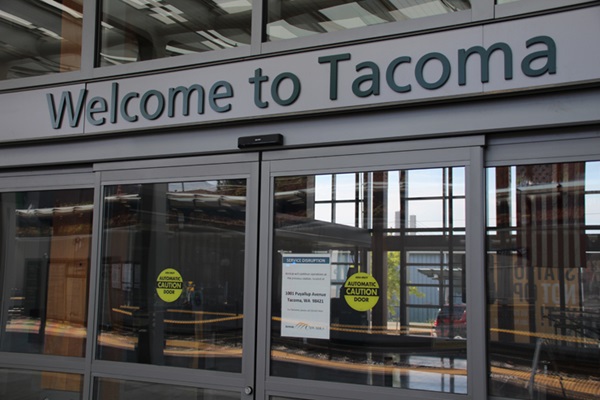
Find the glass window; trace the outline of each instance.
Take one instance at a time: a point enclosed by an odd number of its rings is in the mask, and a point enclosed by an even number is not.
[[[102,0],[102,9],[100,66],[104,66],[204,52],[250,45],[252,0],[207,0],[193,1],[171,0]]]
[[[101,297],[97,354],[99,359],[234,372],[241,372],[246,212],[246,180],[229,180],[121,185],[105,187],[101,281]]]
[[[273,41],[308,36],[320,33],[332,32],[403,20],[414,19],[471,9],[470,0],[368,0],[347,1],[337,0],[326,1],[306,0],[268,0],[267,41]]]
[[[240,396],[239,392],[229,392],[225,391],[159,384],[155,383],[129,381],[105,378],[96,379],[93,398],[95,400],[162,400],[166,399],[189,400],[239,400]]]
[[[600,392],[600,289],[600,205],[598,201],[600,165],[597,161],[488,168],[487,173],[487,246],[489,339],[488,350],[490,366],[490,393],[497,396],[524,399],[538,398],[559,399],[596,398]]]
[[[0,369],[0,398],[8,400],[21,399],[49,399],[82,400],[83,376],[74,374],[42,371],[32,371],[12,369]]]
[[[364,172],[275,178],[271,350],[270,374],[274,376],[453,393],[466,393],[466,315],[464,226],[464,167],[420,170]],[[329,215],[317,211],[324,204],[328,205]],[[436,213],[427,212],[433,207],[426,202],[435,202]]]
[[[0,6],[0,80],[4,80],[44,75],[54,73],[79,70],[81,63],[82,19],[82,6],[83,0],[46,0],[34,1],[12,0],[3,0]]]
[[[3,285],[3,322],[0,348],[5,351],[79,357],[85,356],[85,351],[93,205],[93,189],[88,189],[6,193],[0,194],[1,214],[2,267],[4,276]]]

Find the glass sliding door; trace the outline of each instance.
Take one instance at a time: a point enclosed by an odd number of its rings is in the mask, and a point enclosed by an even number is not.
[[[225,156],[178,159],[179,165],[170,159],[100,165],[101,207],[97,318],[91,390],[93,400],[145,399],[154,400],[169,398],[219,400],[240,399],[247,387],[251,392],[254,385],[254,350],[256,259],[256,235],[252,234],[257,225],[257,163],[252,162],[257,155],[230,156],[233,162],[227,164]]]
[[[469,152],[441,151],[437,160],[437,152],[391,153],[344,155],[321,160],[307,156],[294,160],[271,160],[270,250],[268,257],[271,263],[267,324],[269,338],[264,369],[267,375],[266,391],[280,398],[292,398],[338,392],[346,398],[363,398],[368,392],[385,399],[425,390],[433,398],[471,394],[469,339],[467,323],[469,307],[467,236],[467,192]],[[412,160],[426,160],[430,158],[436,162],[411,164]],[[373,159],[380,166],[368,168]],[[478,359],[475,365],[483,365],[483,359]]]

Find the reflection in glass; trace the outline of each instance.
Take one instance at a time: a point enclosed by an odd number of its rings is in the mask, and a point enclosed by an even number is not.
[[[54,372],[38,371],[32,371],[12,369],[0,369],[0,398],[8,400],[19,399],[57,399],[82,400],[83,378],[81,375]]]
[[[513,398],[582,399],[597,398],[600,393],[600,260],[599,220],[600,206],[594,199],[600,192],[600,187],[596,184],[600,171],[600,164],[596,162],[551,164],[488,168],[488,222],[487,246],[489,338],[490,392],[494,395]]]
[[[246,181],[241,180],[228,180],[109,186],[105,188],[101,289],[102,294],[99,317],[99,330],[97,354],[100,359],[235,372],[241,371],[246,203]]]
[[[205,0],[197,1],[175,0],[102,0],[102,28],[100,56],[100,66],[104,66],[204,52],[250,45],[252,0]]]
[[[93,204],[93,189],[75,189],[68,190],[4,193],[0,196],[2,212],[1,217],[3,288],[3,322],[0,348],[4,351],[80,357],[85,355],[87,316],[88,280],[90,261]]]
[[[384,1],[380,0],[372,1],[359,0],[353,1],[331,0],[324,1],[306,0],[268,0],[267,39],[273,41],[308,36],[320,33],[332,32],[411,19],[415,19],[471,9],[470,0],[394,0]]]
[[[464,188],[464,168],[439,168],[419,171],[429,179],[411,179],[415,171],[389,171],[283,177],[275,178],[274,252],[273,257],[271,355],[270,373],[274,376],[466,394],[466,315],[464,226],[453,226],[453,211],[464,217],[464,191],[455,196],[452,185]],[[439,207],[443,211],[423,229],[418,216],[410,215],[411,204],[432,199],[441,204],[455,203],[453,207]],[[349,290],[350,282],[369,276],[377,282],[368,288],[378,288],[372,299],[362,297],[355,301]],[[295,255],[313,257],[330,256],[330,262],[312,276],[309,267],[289,264]],[[320,317],[322,297],[328,302],[325,309],[330,311],[327,337],[311,325]],[[316,317],[309,317],[294,327],[292,317],[306,314],[311,311]],[[324,218],[315,210],[329,204],[330,215]],[[344,182],[344,196],[337,198],[338,182]],[[361,312],[359,303],[374,300],[374,304]],[[321,285],[322,274],[330,275],[324,291]],[[295,279],[297,284],[289,291],[289,281]]]
[[[240,400],[240,394],[235,392],[179,386],[142,382],[129,381],[105,378],[98,378],[95,382],[93,400],[163,400],[167,399],[188,400]]]
[[[16,0],[3,0],[0,4],[0,35],[1,39],[0,52],[0,80],[37,76],[61,72],[79,70],[81,63],[82,23],[83,16],[82,7],[83,0],[65,0],[61,1],[49,0],[30,1]]]

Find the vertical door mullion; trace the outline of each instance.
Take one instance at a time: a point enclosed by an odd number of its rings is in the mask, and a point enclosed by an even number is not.
[[[95,174],[94,197],[94,206],[92,228],[92,239],[91,259],[89,276],[88,303],[88,324],[86,344],[86,356],[83,395],[83,400],[92,400],[93,396],[93,384],[92,365],[95,358],[95,351],[97,338],[98,314],[99,293],[98,286],[100,281],[99,277],[101,266],[102,223],[104,210],[103,203],[103,196],[102,175],[100,171]]]
[[[15,231],[2,238],[4,240],[0,245],[3,260],[0,260],[1,265],[4,265],[4,268],[0,270],[0,278],[2,278],[2,283],[0,288],[2,295],[0,299],[2,305],[10,303],[10,285],[13,280],[11,274],[13,277],[15,273],[14,269],[9,268],[9,260],[13,260],[15,251],[14,246],[7,246],[7,237],[15,237]],[[4,222],[4,227],[0,227],[1,230],[9,226],[11,230],[16,228],[16,216],[14,212],[10,212],[10,208],[2,202],[0,202],[2,206],[0,210],[3,217],[7,217],[8,221],[1,217],[0,220]],[[7,312],[3,312],[5,307],[0,308],[0,320],[0,344],[1,340],[5,335],[4,330],[8,321],[8,308],[6,308]],[[0,193],[1,197],[5,193]]]
[[[242,398],[249,399],[254,398],[256,391],[257,374],[255,360],[257,352],[257,328],[258,302],[257,297],[260,293],[257,282],[259,272],[259,245],[260,223],[259,216],[261,216],[259,199],[261,198],[260,187],[259,164],[253,162],[247,184],[247,193],[248,199],[246,208],[247,212],[246,221],[246,237],[245,241],[246,251],[244,275],[244,307],[243,350],[242,371],[246,388],[252,388],[252,392],[241,394]]]
[[[271,313],[270,307],[271,271],[272,233],[271,235],[273,213],[272,208],[272,178],[270,172],[271,162],[266,161],[261,163],[260,186],[260,225],[258,264],[257,307],[256,352],[256,399],[262,399],[266,398],[266,383],[269,374]]]
[[[222,164],[178,165],[161,165],[159,175],[154,179],[148,169],[143,167],[128,169],[113,168],[105,170],[98,168],[95,184],[95,202],[93,227],[92,260],[88,311],[89,321],[86,350],[88,356],[85,367],[85,379],[83,400],[92,400],[94,393],[94,377],[102,377],[120,379],[127,381],[153,382],[167,385],[175,381],[182,386],[204,388],[199,381],[205,381],[208,385],[223,386],[223,390],[237,392],[241,400],[253,399],[254,393],[246,396],[244,387],[255,387],[256,328],[257,266],[259,208],[259,165],[257,160],[250,160],[246,157],[238,162],[234,161]],[[165,367],[161,371],[162,365],[150,365],[97,359],[96,345],[100,333],[98,327],[102,316],[101,312],[103,292],[101,274],[103,267],[103,248],[106,244],[103,230],[105,189],[113,185],[144,182],[144,184],[165,183],[174,180],[178,181],[228,179],[231,177],[246,180],[246,205],[243,268],[244,279],[243,298],[243,309],[239,311],[243,319],[241,372],[216,372],[202,369]],[[203,376],[208,375],[213,375],[213,379]]]
[[[466,195],[467,222],[466,227],[466,245],[467,263],[466,276],[468,313],[467,322],[467,383],[469,397],[473,399],[487,399],[486,331],[486,310],[485,251],[485,187],[483,151],[483,147],[473,147],[470,151],[470,162],[467,166]]]

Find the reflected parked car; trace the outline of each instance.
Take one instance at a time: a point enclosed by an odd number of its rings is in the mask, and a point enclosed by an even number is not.
[[[435,337],[458,338],[466,338],[467,334],[467,321],[466,304],[456,304],[451,307],[450,305],[444,305],[438,312],[436,319],[435,318],[432,334]]]

